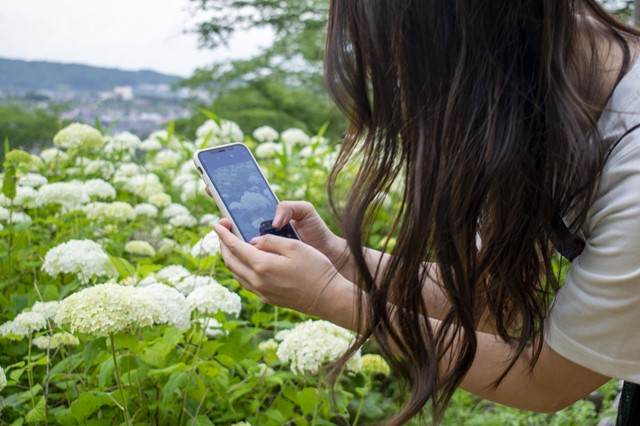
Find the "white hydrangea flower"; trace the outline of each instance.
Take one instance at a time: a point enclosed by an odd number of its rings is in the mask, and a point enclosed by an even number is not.
[[[22,223],[31,223],[32,219],[27,213],[21,212],[12,211],[3,207],[0,207],[0,221],[5,221],[9,223],[17,224]]]
[[[324,364],[334,361],[346,352],[355,339],[352,332],[337,326],[327,321],[317,321],[309,320],[299,324],[292,329],[279,332],[275,337],[276,340],[281,341],[276,352],[279,359],[284,363],[291,362],[291,369],[294,374],[302,374],[307,373],[316,374]],[[352,371],[360,371],[361,355],[359,350],[347,363],[346,368]]]
[[[59,301],[50,301],[48,302],[37,302],[31,307],[31,311],[43,315],[47,319],[52,319],[54,318],[59,306]]]
[[[237,123],[231,121],[225,120],[221,120],[221,125],[220,138],[224,143],[231,142],[240,142],[244,140],[244,134]]]
[[[68,149],[81,148],[85,149],[92,148],[99,148],[103,143],[102,134],[96,129],[88,125],[80,123],[72,123],[58,132],[53,139],[54,145]]]
[[[111,203],[95,202],[84,206],[83,210],[87,216],[87,218],[94,220],[99,219],[119,221],[128,221],[136,219],[136,214],[134,208],[126,202],[117,201]]]
[[[244,135],[237,123],[226,120],[221,120],[221,124],[220,126],[212,120],[208,120],[196,130],[196,136],[197,138],[195,146],[202,146],[206,139],[207,141],[207,146],[213,146],[223,143],[238,142],[244,140]]]
[[[162,149],[162,145],[158,140],[154,139],[147,139],[141,143],[138,148],[141,150],[149,152],[158,151]]]
[[[88,283],[92,276],[102,276],[115,277],[117,273],[111,261],[100,245],[93,241],[89,240],[70,240],[51,249],[46,253],[43,265],[41,269],[53,278],[60,274],[75,274],[81,283]]]
[[[210,284],[195,288],[187,297],[187,302],[193,310],[196,310],[204,314],[214,314],[220,311],[230,314],[238,315],[241,310],[241,301],[240,296],[230,291],[221,285],[217,281],[213,280]]]
[[[42,350],[51,349],[56,349],[61,346],[76,346],[80,343],[78,338],[72,334],[65,332],[60,333],[56,333],[52,335],[41,336],[37,337],[32,340],[32,344],[36,347]]]
[[[189,209],[183,205],[176,203],[172,203],[165,208],[162,213],[162,217],[167,218],[169,218],[190,213]]]
[[[169,221],[170,225],[176,228],[189,228],[193,227],[197,225],[197,220],[190,214],[179,214],[179,215],[171,217]]]
[[[189,275],[180,279],[175,279],[171,282],[173,286],[183,294],[187,296],[191,293],[196,289],[202,287],[215,284],[218,282],[211,277],[207,276],[203,276]]]
[[[16,194],[13,200],[7,198],[4,194],[0,193],[0,205],[3,206],[8,207],[12,205],[14,206],[28,208],[33,208],[37,206],[36,197],[37,199],[37,191],[33,188],[29,186],[16,186]]]
[[[90,197],[94,197],[98,199],[112,199],[116,197],[117,193],[114,187],[109,183],[101,179],[92,179],[84,182],[84,188],[86,192]]]
[[[140,216],[155,217],[158,215],[158,208],[152,204],[146,203],[141,203],[134,206],[134,210],[136,214],[136,216]]]
[[[308,146],[303,147],[298,153],[299,156],[303,158],[309,158],[313,156],[314,152],[314,150],[312,146],[308,145]]]
[[[302,129],[296,128],[286,129],[281,135],[281,140],[289,146],[299,145],[297,144],[306,145],[312,142],[310,138]]]
[[[212,138],[217,137],[220,133],[220,126],[213,120],[206,120],[196,131],[196,136],[198,139],[202,139],[206,138],[210,133]]]
[[[39,206],[45,206],[51,204],[57,204],[68,210],[76,209],[90,201],[89,195],[86,192],[84,187],[81,183],[73,182],[56,182],[43,185],[38,189],[36,201]]]
[[[134,176],[128,179],[125,183],[123,189],[140,197],[146,199],[155,194],[164,192],[164,188],[158,176],[152,173],[147,173],[149,174]]]
[[[109,153],[116,153],[123,152],[131,153],[140,146],[141,142],[139,137],[129,132],[125,131],[108,138],[108,142],[109,148],[105,145],[105,150]]]
[[[190,182],[195,182],[201,179],[196,175],[190,171],[184,172],[180,171],[172,180],[172,184],[174,188],[179,188],[186,184]]]
[[[173,141],[174,138],[175,140],[175,135],[173,136],[171,142],[169,139],[169,135],[167,129],[163,130],[156,131],[152,133],[148,136],[148,139],[156,140],[163,144],[167,145]]]
[[[83,164],[84,174],[87,175],[94,175],[102,177],[104,179],[108,179],[113,176],[116,170],[114,164],[109,161],[100,159],[90,160]]]
[[[157,153],[157,155],[152,159],[152,165],[157,167],[161,169],[175,169],[178,165],[182,159],[182,156],[178,153],[174,151],[169,149],[165,149]]]
[[[56,148],[48,148],[43,150],[40,154],[40,158],[47,164],[52,163],[64,162],[68,160],[69,157],[68,154]]]
[[[132,178],[140,175],[144,173],[142,167],[134,163],[121,163],[118,167],[114,174],[112,179],[114,183],[121,183],[128,182]]]
[[[226,334],[222,327],[222,324],[213,318],[207,317],[205,318],[197,318],[192,321],[193,324],[199,324],[203,331],[206,337],[211,339],[216,338],[222,335]]]
[[[254,139],[260,142],[273,142],[279,140],[279,134],[276,130],[269,126],[262,126],[254,130],[253,135]]]
[[[153,194],[146,200],[150,203],[158,207],[165,207],[169,206],[172,202],[171,196],[165,193],[155,193],[157,194]]]
[[[220,250],[220,241],[218,236],[215,231],[211,231],[200,240],[194,245],[191,251],[192,256],[197,257],[215,256]]]
[[[178,243],[174,240],[169,238],[164,238],[160,241],[159,246],[157,252],[160,256],[164,256],[168,255],[176,248],[177,244]]]
[[[18,184],[24,186],[33,187],[31,188],[36,188],[43,185],[48,183],[48,179],[40,174],[34,173],[28,173],[23,175],[18,178]]]
[[[47,328],[47,318],[42,314],[37,312],[27,311],[19,314],[11,321],[5,323],[0,326],[0,336],[11,336],[15,335],[25,337],[30,335],[35,332]]]
[[[277,154],[283,154],[283,148],[282,144],[273,142],[263,142],[258,145],[255,149],[255,153],[258,158],[269,158],[273,157]]]
[[[260,343],[259,342],[258,348],[263,352],[272,351],[276,351],[279,345],[274,339],[269,339]]]
[[[125,252],[136,255],[150,257],[155,257],[156,253],[152,245],[146,241],[138,240],[133,240],[126,243],[124,249]]]
[[[180,265],[168,265],[159,270],[156,274],[157,279],[168,282],[174,284],[186,277],[190,276],[190,273],[187,269]]]
[[[191,325],[191,309],[184,296],[176,289],[159,283],[136,287],[136,291],[145,298],[152,300],[160,307],[160,315],[156,322],[159,324],[169,324],[174,325],[182,330],[188,329]]]
[[[199,223],[201,225],[211,226],[212,227],[219,222],[220,222],[220,218],[218,215],[212,214],[205,214],[200,218]]]
[[[152,300],[139,293],[136,288],[110,283],[106,283],[87,288],[66,298],[61,302],[55,318],[56,323],[62,325],[68,325],[73,333],[81,333],[101,337],[125,330],[134,325],[141,326],[149,326],[159,321],[162,315],[160,307]]]
[[[136,287],[144,287],[149,286],[155,284],[159,284],[159,282],[153,274],[150,275],[142,279],[136,283]]]
[[[2,391],[7,385],[7,381],[5,373],[3,368],[1,366],[0,368],[0,391]]]
[[[196,180],[187,182],[182,186],[181,191],[181,201],[186,202],[189,200],[195,198],[199,194],[205,194],[206,184],[202,181],[194,181]]]

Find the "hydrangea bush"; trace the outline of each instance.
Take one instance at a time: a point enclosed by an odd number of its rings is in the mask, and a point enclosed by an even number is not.
[[[280,199],[305,199],[313,202],[332,227],[325,190],[328,172],[340,147],[319,135],[309,135],[299,128],[279,132],[265,125],[248,136],[233,122],[213,119],[203,123],[192,140],[176,135],[171,127],[151,134],[145,141],[129,133],[110,135],[85,124],[74,123],[53,136],[52,146],[36,155],[16,150],[8,151],[1,178],[0,216],[0,424],[42,424],[265,425],[322,425],[372,423],[392,416],[400,404],[400,390],[372,342],[353,356],[331,392],[327,382],[328,366],[353,342],[353,334],[329,323],[268,305],[239,286],[221,261],[218,238],[210,229],[220,218],[215,204],[208,198],[190,159],[195,149],[243,140],[254,152]],[[460,391],[452,402],[463,409],[447,413],[449,424],[479,424],[478,400]],[[502,415],[511,424],[544,424],[557,418],[513,411],[501,411],[486,402],[481,416]],[[595,409],[580,403],[564,411],[577,420],[578,425],[596,419]],[[388,214],[382,211],[375,222],[371,244],[382,247]],[[382,203],[392,207],[399,198],[392,188]],[[616,392],[611,385],[604,397],[608,398]]]

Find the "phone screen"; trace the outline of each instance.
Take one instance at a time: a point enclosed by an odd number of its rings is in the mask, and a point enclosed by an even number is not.
[[[297,238],[294,231],[289,225],[281,230],[276,230],[271,227],[271,222],[274,216],[278,202],[259,169],[249,150],[243,145],[239,144],[201,152],[197,156],[210,179],[245,241],[249,241],[253,238],[267,233],[271,233],[291,238]]]

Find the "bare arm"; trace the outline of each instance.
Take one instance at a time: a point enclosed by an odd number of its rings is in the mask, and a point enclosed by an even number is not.
[[[462,388],[485,399],[516,408],[541,412],[555,412],[584,397],[610,379],[572,362],[553,351],[547,344],[543,343],[542,351],[535,366],[531,370],[532,347],[524,351],[501,383],[496,388],[492,385],[501,375],[515,354],[515,349],[497,336],[486,332],[476,331],[478,346],[474,362],[461,384]],[[325,300],[318,300],[317,307],[313,314],[357,332],[353,315],[354,304],[358,289],[343,278],[339,278],[337,282],[331,284],[323,296]],[[436,330],[440,325],[440,320],[429,318],[431,325]],[[447,365],[447,360],[443,360],[443,365]]]
[[[271,236],[262,237],[252,246],[241,241],[222,225],[216,225],[216,230],[220,236],[224,260],[241,284],[269,303],[286,307],[323,318],[345,328],[358,331],[355,319],[355,300],[361,290],[334,269],[329,259],[313,248],[299,242]],[[583,397],[608,380],[608,378],[571,362],[544,345],[538,362],[530,369],[531,350],[527,350],[517,359],[515,365],[497,387],[491,386],[502,373],[515,353],[513,347],[492,334],[477,331],[478,345],[476,356],[471,368],[461,384],[463,388],[484,398],[513,407],[543,412],[551,412],[562,408]],[[437,329],[440,325],[439,320],[429,318],[431,325]],[[442,365],[448,365],[446,358]]]

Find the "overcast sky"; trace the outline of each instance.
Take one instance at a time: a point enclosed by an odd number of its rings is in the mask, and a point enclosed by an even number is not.
[[[150,69],[187,77],[196,67],[231,58],[246,57],[258,51],[260,46],[270,42],[272,36],[266,31],[254,31],[238,35],[228,48],[222,48],[215,51],[198,49],[197,35],[184,33],[185,29],[191,29],[193,20],[189,12],[190,0],[2,0],[0,12],[0,57],[30,60],[43,60],[121,68],[129,70]]]

